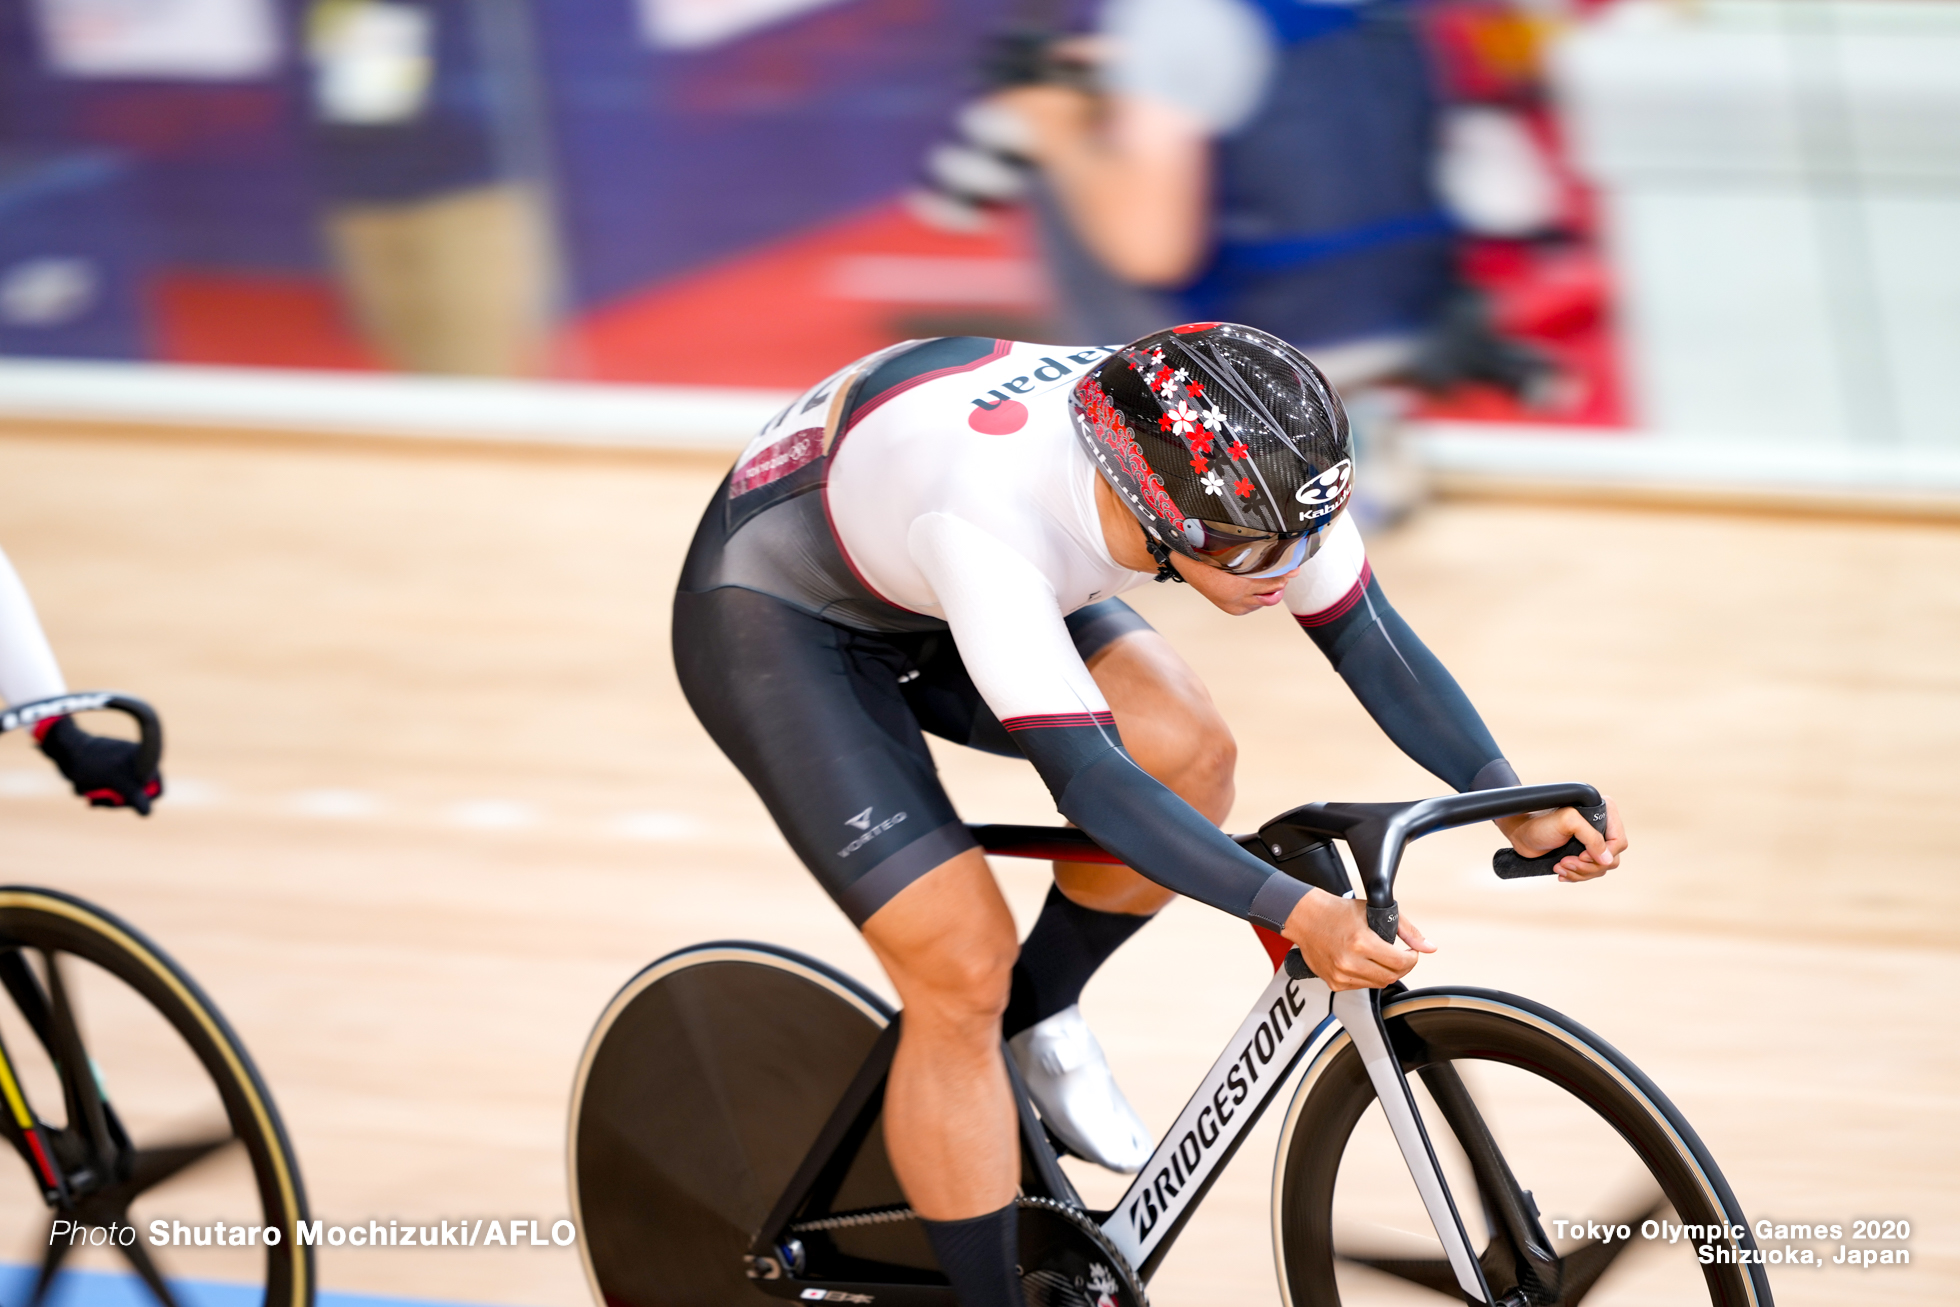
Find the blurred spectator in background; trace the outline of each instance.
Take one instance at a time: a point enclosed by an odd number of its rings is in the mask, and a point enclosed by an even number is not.
[[[1294,0],[1114,0],[1104,8],[1099,41],[1074,48],[1096,59],[1104,95],[1098,100],[1056,85],[1015,88],[999,98],[1032,128],[1031,156],[1041,169],[1051,259],[1068,306],[1090,339],[1125,339],[1181,317],[1245,321],[1311,350],[1336,382],[1377,375],[1407,358],[1415,332],[1435,315],[1451,289],[1450,229],[1431,181],[1438,113],[1426,63],[1406,8],[1396,4],[1304,4]]]
[[[485,59],[487,8],[448,0],[313,0],[307,11],[306,40],[313,76],[314,134],[319,180],[326,202],[325,227],[343,287],[370,345],[392,366],[416,372],[515,376],[536,371],[543,363],[551,300],[547,228],[538,190],[516,179],[499,133],[498,88]]]
[[[1050,46],[1044,67],[1002,77],[1028,83],[1000,91],[961,122],[968,137],[995,155],[1028,159],[1040,173],[1033,194],[1070,339],[1117,342],[1180,320],[1237,320],[1272,332],[1305,349],[1348,399],[1368,473],[1356,480],[1363,516],[1397,516],[1416,494],[1410,467],[1389,448],[1401,402],[1366,386],[1397,377],[1440,389],[1468,377],[1520,386],[1531,380],[1531,360],[1495,339],[1475,298],[1465,296],[1454,273],[1457,224],[1437,188],[1439,173],[1459,179],[1454,189],[1513,227],[1531,225],[1512,184],[1499,179],[1493,201],[1489,166],[1439,168],[1445,118],[1413,6],[1397,0],[1310,4],[1299,0],[1107,0],[1095,35]],[[1487,129],[1466,134],[1469,145],[1503,169],[1507,142]]]

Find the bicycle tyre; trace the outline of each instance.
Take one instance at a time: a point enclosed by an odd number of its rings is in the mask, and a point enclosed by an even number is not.
[[[79,959],[126,987],[177,1034],[203,1071],[223,1110],[230,1140],[208,1138],[192,1146],[162,1144],[145,1150],[142,1140],[123,1134],[117,1184],[132,1194],[126,1201],[107,1191],[117,1185],[75,1195],[67,1216],[86,1220],[87,1203],[135,1203],[232,1143],[242,1145],[249,1164],[260,1221],[282,1231],[278,1244],[263,1248],[263,1307],[311,1307],[315,1290],[314,1256],[296,1234],[309,1215],[297,1161],[268,1087],[229,1023],[191,977],[148,938],[119,918],[72,895],[33,886],[0,886],[0,954],[27,968],[9,973],[17,984],[22,975],[34,976],[44,998],[51,993],[48,967],[61,967],[63,988],[72,983],[64,957]],[[81,1042],[93,1072],[90,1082],[120,1124],[140,1102],[137,1096],[110,1095],[100,1067],[117,1055]],[[85,1146],[87,1127],[65,1120],[60,1130],[44,1124],[46,1148],[58,1155]],[[137,1256],[122,1254],[141,1275],[144,1258],[165,1283],[184,1279],[167,1274],[168,1255],[151,1256],[146,1248]],[[198,1158],[139,1188],[165,1155],[195,1151]],[[0,1000],[27,1021],[18,991],[0,989]],[[10,1108],[31,1110],[24,1087],[16,1082]],[[80,1014],[70,1006],[69,1019],[78,1038],[83,1035]],[[42,971],[34,973],[28,952],[42,955]],[[53,1217],[62,1218],[65,1209],[57,1204]]]
[[[695,946],[664,957],[640,972],[608,1003],[585,1047],[572,1092],[568,1154],[572,1208],[581,1258],[596,1301],[606,1307],[755,1307],[774,1302],[747,1278],[742,1257],[893,1015],[879,996],[814,959],[765,944],[722,942]],[[840,1209],[903,1206],[904,1200],[883,1156],[881,1132],[874,1131],[840,1196]],[[834,1240],[881,1249],[881,1260],[918,1264],[924,1238],[915,1221],[835,1232]]]
[[[1393,1043],[1411,1076],[1426,1064],[1490,1062],[1517,1069],[1574,1099],[1610,1127],[1638,1160],[1682,1225],[1727,1223],[1744,1231],[1733,1247],[1754,1249],[1746,1217],[1705,1145],[1659,1089],[1623,1055],[1576,1022],[1530,1000],[1495,991],[1464,988],[1411,991],[1390,1000],[1383,1009]],[[1274,1248],[1285,1307],[1333,1307],[1344,1300],[1335,1270],[1343,1259],[1334,1224],[1335,1185],[1357,1124],[1376,1097],[1350,1037],[1342,1033],[1305,1069],[1282,1128],[1273,1194]],[[1770,1307],[1773,1302],[1764,1266],[1728,1261],[1699,1266],[1708,1301],[1716,1307]],[[1481,1207],[1473,1186],[1455,1197],[1465,1216]],[[1604,1266],[1587,1274],[1611,1273],[1611,1249],[1585,1254]],[[1595,1286],[1588,1281],[1550,1301],[1576,1301]],[[1449,1137],[1449,1127],[1432,1119],[1429,1134],[1440,1142]],[[1437,1295],[1462,1301],[1454,1286],[1439,1287]],[[1675,1265],[1668,1270],[1692,1282],[1692,1271]],[[1673,1253],[1695,1259],[1690,1245]]]

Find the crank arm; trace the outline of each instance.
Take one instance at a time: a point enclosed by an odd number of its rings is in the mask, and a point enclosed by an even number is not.
[[[1381,1012],[1382,990],[1354,989],[1334,993],[1331,1012],[1341,1021],[1359,1053],[1410,1174],[1461,1290],[1472,1304],[1491,1304],[1495,1301],[1439,1165],[1408,1084],[1390,1043]]]

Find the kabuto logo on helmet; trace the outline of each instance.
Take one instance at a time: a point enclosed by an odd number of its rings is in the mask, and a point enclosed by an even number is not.
[[[1344,459],[1299,488],[1294,495],[1296,501],[1303,505],[1299,520],[1304,522],[1328,516],[1338,511],[1347,502],[1352,475],[1352,462]]]

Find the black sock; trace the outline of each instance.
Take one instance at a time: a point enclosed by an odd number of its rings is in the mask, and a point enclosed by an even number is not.
[[[1018,1212],[1011,1202],[1001,1210],[954,1222],[920,1219],[929,1242],[954,1291],[960,1307],[1025,1307],[1018,1273]]]
[[[1009,1038],[1078,1002],[1083,987],[1101,964],[1152,917],[1099,911],[1075,903],[1052,885],[1042,911],[1021,949],[1020,956],[1013,969],[1010,997],[1003,1021],[1003,1034]]]

